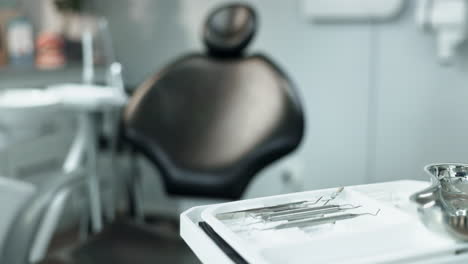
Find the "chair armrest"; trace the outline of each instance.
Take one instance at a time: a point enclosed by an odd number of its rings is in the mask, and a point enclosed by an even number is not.
[[[55,200],[60,199],[64,202],[72,190],[84,183],[86,178],[81,176],[83,169],[79,169],[69,174],[63,174],[48,181],[40,185],[37,191],[21,209],[13,222],[5,240],[3,249],[0,260],[1,263],[20,264],[31,263],[31,260],[38,261],[37,257],[31,259],[31,254],[37,246],[38,236],[44,224],[45,218],[51,208],[53,209]],[[54,212],[60,214],[61,210]]]

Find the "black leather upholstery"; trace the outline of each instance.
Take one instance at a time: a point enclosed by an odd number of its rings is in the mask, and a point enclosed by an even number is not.
[[[124,117],[125,138],[155,164],[161,172],[167,192],[171,194],[235,199],[240,197],[248,183],[256,173],[267,165],[295,149],[299,144],[302,138],[304,126],[301,106],[291,83],[282,71],[263,55],[241,56],[241,49],[253,37],[239,29],[244,41],[235,40],[236,45],[227,44],[224,49],[218,47],[222,41],[218,41],[210,47],[209,55],[195,54],[184,56],[149,79],[135,92],[125,110]],[[207,27],[220,14],[228,15],[237,10],[248,10],[246,21],[254,19],[253,10],[247,6],[231,5],[216,10],[207,21]],[[212,43],[205,36],[205,43]],[[250,26],[241,28],[250,30]]]

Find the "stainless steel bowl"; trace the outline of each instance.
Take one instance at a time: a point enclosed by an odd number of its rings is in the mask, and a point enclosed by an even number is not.
[[[429,229],[442,234],[447,235],[458,240],[468,241],[468,164],[463,164],[448,163],[444,164],[433,164],[427,165],[424,169],[430,175],[431,181],[431,186],[411,196],[411,200],[415,202],[418,206],[418,212],[422,221]]]

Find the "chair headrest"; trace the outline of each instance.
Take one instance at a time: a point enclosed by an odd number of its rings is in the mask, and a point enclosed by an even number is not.
[[[203,33],[204,42],[210,54],[221,57],[239,56],[252,39],[256,31],[257,24],[257,20],[255,12],[253,8],[244,4],[228,4],[220,7],[211,12],[205,22]]]

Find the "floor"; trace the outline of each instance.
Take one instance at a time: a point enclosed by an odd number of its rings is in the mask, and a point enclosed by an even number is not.
[[[100,264],[104,263],[123,264],[148,264],[153,263],[190,264],[196,264],[200,262],[179,236],[177,225],[173,222],[163,222],[156,224],[151,224],[151,228],[137,225],[127,220],[120,220],[111,225],[107,226],[103,232],[89,239],[84,243],[79,245],[75,242],[78,241],[76,232],[70,232],[67,234],[62,234],[55,238],[48,257],[42,264]]]

